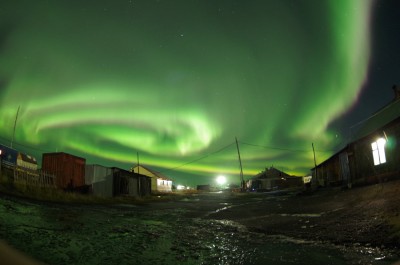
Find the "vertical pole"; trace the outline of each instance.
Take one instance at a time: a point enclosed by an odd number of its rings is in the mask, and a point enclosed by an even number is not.
[[[17,112],[14,124],[13,133],[12,137],[11,146],[9,147],[13,148],[13,143],[15,135],[16,127],[17,120],[19,111],[20,110],[20,106],[19,105]]]
[[[2,178],[2,149],[0,149],[0,181]]]
[[[317,176],[317,169],[316,158],[315,153],[314,144],[312,143],[313,154],[314,158],[315,173],[315,181],[316,185],[318,183]]]
[[[139,154],[137,151],[137,160],[138,172],[137,172],[139,175],[139,169],[140,171],[139,166]]]
[[[138,177],[138,189],[140,196],[143,196],[141,188],[141,183],[142,179],[139,175]],[[140,169],[139,168],[139,154],[137,151],[137,168],[138,166],[137,173],[139,174]]]
[[[243,174],[242,165],[240,153],[238,142],[237,138],[235,136],[236,143],[238,154],[239,161],[240,167],[240,180],[241,190],[243,191],[245,190],[245,186],[244,183],[245,185],[243,178]]]

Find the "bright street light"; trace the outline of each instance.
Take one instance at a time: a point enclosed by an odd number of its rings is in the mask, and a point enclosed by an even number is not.
[[[216,182],[220,185],[224,185],[226,182],[226,177],[221,175],[217,177]]]

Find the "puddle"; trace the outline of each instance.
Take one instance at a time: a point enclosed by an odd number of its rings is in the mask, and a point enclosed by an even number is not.
[[[184,202],[197,202],[201,200],[198,198],[191,199],[189,198],[185,198],[179,201]]]
[[[305,213],[307,214],[281,214],[279,215],[284,217],[286,216],[301,217],[310,217],[314,218],[317,217],[321,217],[322,215],[322,213],[318,214],[312,213],[314,214],[309,214]]]

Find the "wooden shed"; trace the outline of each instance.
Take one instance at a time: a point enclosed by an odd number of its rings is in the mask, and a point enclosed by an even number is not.
[[[122,169],[114,167],[111,168],[113,175],[113,196],[119,196],[123,195],[127,196],[142,197],[148,195],[150,195],[151,191],[151,178],[147,176]]]

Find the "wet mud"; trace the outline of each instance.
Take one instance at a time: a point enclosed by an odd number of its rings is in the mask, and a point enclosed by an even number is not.
[[[318,225],[316,220],[325,217],[330,213],[309,211],[299,212],[284,206],[291,198],[282,196],[278,197],[261,194],[253,196],[239,196],[226,193],[187,196],[178,201],[155,203],[141,206],[125,205],[102,206],[98,205],[71,205],[35,202],[4,196],[0,198],[0,237],[10,245],[25,253],[34,259],[49,264],[237,264],[392,264],[400,257],[396,249],[352,242],[343,243],[333,242],[322,236],[300,236]],[[286,225],[293,225],[290,229]]]

